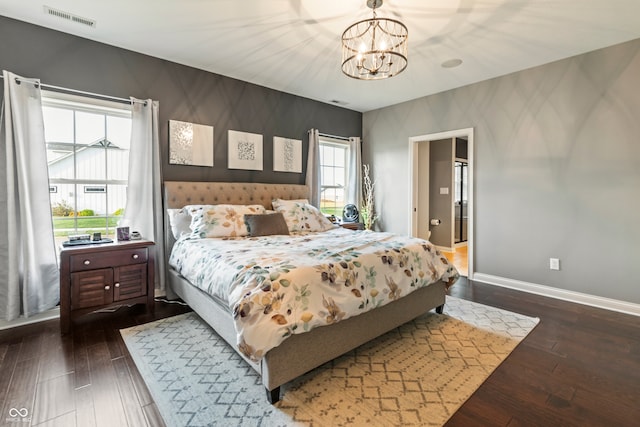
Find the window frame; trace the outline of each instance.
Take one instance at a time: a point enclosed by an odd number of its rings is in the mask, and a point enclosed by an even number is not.
[[[323,146],[327,146],[344,149],[344,186],[334,185],[325,185],[324,180],[323,167],[329,166],[330,167],[336,168],[335,163],[330,165],[322,163],[322,153],[319,158],[318,162],[321,173],[320,183],[319,187],[320,191],[320,210],[325,214],[333,214],[341,218],[344,207],[347,203],[346,196],[347,198],[349,183],[349,170],[351,162],[351,147],[349,141],[341,139],[323,136],[320,136],[318,142],[321,153]],[[322,207],[322,195],[326,189],[341,189],[344,193],[344,199],[342,206],[335,204],[332,208]]]
[[[92,228],[100,229],[110,237],[115,234],[116,225],[110,225],[114,218],[122,217],[114,214],[116,209],[124,208],[125,206],[109,206],[109,187],[120,186],[124,188],[125,200],[126,205],[126,189],[128,185],[128,164],[126,179],[110,179],[106,174],[104,179],[79,178],[77,167],[77,121],[76,112],[103,115],[104,135],[106,139],[108,127],[108,117],[132,119],[132,112],[130,104],[94,98],[89,96],[82,96],[52,91],[42,90],[42,96],[43,116],[45,107],[64,109],[73,111],[73,142],[51,142],[63,148],[68,145],[73,157],[73,178],[51,178],[49,168],[49,188],[55,188],[55,192],[49,192],[50,196],[49,204],[53,207],[53,200],[50,195],[59,193],[64,186],[74,186],[73,197],[69,204],[74,210],[74,215],[68,218],[73,220],[73,227],[68,227],[63,231],[55,228],[55,219],[62,217],[51,215],[52,222],[56,236],[56,241],[65,240],[69,235],[85,233],[86,228],[78,228],[79,210],[78,201],[80,193],[90,195],[104,195],[105,214],[98,217],[104,218],[104,225]],[[105,187],[103,192],[85,192],[86,187]],[[109,160],[107,155],[104,160],[105,164],[105,171],[108,171]],[[46,141],[48,151],[50,142]],[[127,151],[131,151],[129,146]]]

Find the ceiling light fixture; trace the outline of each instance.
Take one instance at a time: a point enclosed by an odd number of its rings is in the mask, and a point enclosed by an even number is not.
[[[377,80],[392,77],[402,72],[407,66],[407,47],[408,31],[406,26],[400,21],[384,18],[377,18],[376,11],[382,4],[384,0],[367,0],[367,6],[373,10],[373,18],[360,21],[353,24],[346,29],[342,36],[342,72],[352,78],[363,80]]]

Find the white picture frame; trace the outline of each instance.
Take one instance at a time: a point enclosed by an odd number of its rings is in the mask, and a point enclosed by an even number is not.
[[[259,134],[229,130],[228,133],[228,169],[258,170],[263,170],[263,135]]]
[[[169,164],[214,167],[214,130],[213,126],[197,124],[174,120],[169,120]]]
[[[273,171],[296,173],[302,173],[302,140],[273,136]]]

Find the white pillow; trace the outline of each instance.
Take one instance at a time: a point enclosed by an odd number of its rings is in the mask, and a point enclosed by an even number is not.
[[[191,214],[188,210],[184,208],[178,209],[167,209],[167,213],[169,218],[170,225],[173,235],[176,240],[183,236],[191,233],[190,225],[192,220]]]
[[[297,232],[304,231],[317,232],[326,231],[334,228],[334,225],[315,207],[309,204],[306,199],[291,200],[273,199],[272,204],[276,211],[282,213],[284,217],[290,232]]]
[[[191,226],[193,214],[202,208],[208,208],[214,205],[187,205],[179,209],[167,209],[167,213],[169,217],[169,220],[173,235],[176,240],[184,235],[191,234],[192,232]]]
[[[244,220],[244,214],[265,214],[265,207],[261,205],[236,205],[222,204],[220,205],[204,206],[192,212],[192,218],[190,227],[192,231],[192,237],[198,238],[213,237],[240,237],[250,235]]]

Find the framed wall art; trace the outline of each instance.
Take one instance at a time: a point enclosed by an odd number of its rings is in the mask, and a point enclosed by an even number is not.
[[[280,137],[274,136],[273,141],[273,170],[276,171],[298,173],[302,173],[302,141],[294,139]]]
[[[169,163],[173,164],[214,167],[214,130],[213,126],[204,125],[174,120],[169,120],[169,151],[170,149]]]
[[[228,169],[235,169],[258,170],[263,170],[263,135],[229,130],[228,133]]]

